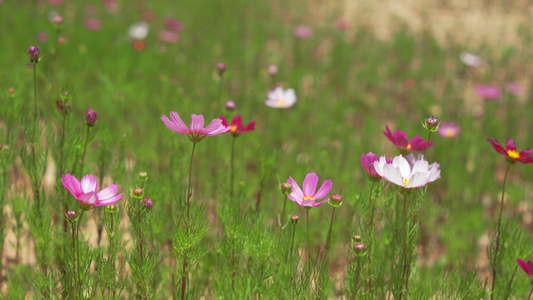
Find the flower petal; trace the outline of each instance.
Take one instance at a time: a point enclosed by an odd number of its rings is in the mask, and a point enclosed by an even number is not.
[[[177,132],[186,134],[189,130],[189,128],[188,128],[180,117],[178,113],[176,112],[171,111],[169,114],[170,115],[170,119],[175,125],[178,129],[180,131],[177,131]]]
[[[192,114],[191,117],[190,130],[195,133],[200,132],[205,128],[203,128],[204,124],[204,119],[203,115],[199,114],[201,115]]]
[[[108,199],[100,200],[99,198],[99,200],[95,206],[113,205],[114,205],[120,200],[123,195],[123,193],[122,193]]]
[[[84,176],[81,181],[81,188],[84,194],[86,194],[92,192],[96,192],[97,188],[97,182],[93,175],[92,174],[88,174]]]
[[[492,138],[489,138],[487,139],[494,149],[499,153],[503,155],[507,156],[507,152],[506,151],[496,139]]]
[[[116,184],[112,184],[98,192],[98,199],[101,201],[114,197],[118,192],[118,188]]]
[[[308,173],[305,178],[303,182],[303,188],[304,196],[314,196],[315,194],[319,178],[318,177],[316,173]]]
[[[80,181],[69,173],[66,174],[61,177],[61,181],[70,194],[77,198],[78,197],[83,194]]]
[[[400,168],[396,168],[391,164],[385,164],[383,167],[383,173],[382,177],[386,179],[388,181],[402,187],[405,187],[401,173],[399,169]]]
[[[332,187],[332,182],[331,180],[327,180],[325,181],[324,181],[319,190],[318,190],[314,196],[315,200],[319,200],[327,196],[327,194],[331,191]]]
[[[512,150],[516,151],[517,147],[516,149],[516,145],[513,139],[509,138],[507,143],[506,146],[506,150]]]
[[[304,197],[303,191],[301,189],[294,179],[290,176],[289,175],[289,179],[286,181],[291,184],[292,187],[291,194],[288,196],[293,195],[301,199]],[[293,201],[295,201],[294,199]]]
[[[82,195],[77,198],[80,202],[91,205],[95,205],[98,201],[98,197],[96,192],[94,191],[90,192],[89,192]]]

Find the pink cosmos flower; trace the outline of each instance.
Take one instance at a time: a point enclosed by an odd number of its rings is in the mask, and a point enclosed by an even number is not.
[[[232,124],[229,124],[225,117],[221,115],[221,116],[218,117],[222,120],[222,125],[226,126],[230,126],[231,128],[230,130],[233,136],[238,136],[239,134],[247,132],[252,131],[255,129],[256,122],[254,121],[251,122],[245,126],[243,126],[242,120],[242,116],[238,113],[233,119],[231,123]]]
[[[377,155],[371,152],[367,153],[369,154],[362,154],[361,158],[361,162],[364,168],[368,174],[371,178],[371,179],[376,181],[382,178],[376,171],[374,166],[374,162],[379,160],[378,159]],[[392,158],[386,158],[386,162],[388,163],[392,163]],[[384,157],[386,156],[382,156],[379,158]]]
[[[193,143],[198,142],[206,136],[210,136],[215,135],[226,132],[231,130],[231,126],[226,126],[222,125],[223,120],[219,118],[212,120],[210,124],[205,128],[203,128],[204,124],[204,119],[203,115],[191,114],[191,120],[190,127],[187,127],[180,117],[178,113],[171,111],[170,114],[170,119],[166,116],[162,114],[161,118],[164,124],[170,129],[174,131],[179,133],[186,134]]]
[[[312,28],[308,26],[304,26],[300,25],[301,26],[295,26],[293,29],[293,35],[298,38],[301,39],[305,39],[309,38],[313,36],[313,30]]]
[[[318,191],[316,191],[317,186],[319,179],[316,173],[308,173],[305,178],[303,182],[303,191],[294,180],[290,176],[287,182],[291,184],[292,188],[292,192],[287,196],[289,200],[296,202],[299,206],[308,207],[316,207],[329,200],[327,198],[321,202],[316,201],[325,198],[330,191],[332,187],[332,181],[328,180],[324,181],[322,185]]]
[[[183,22],[182,22],[179,20],[169,16],[166,16],[163,21],[164,24],[167,29],[176,32],[180,32],[182,31],[184,27]]]
[[[510,161],[515,162],[520,162],[526,164],[533,164],[533,156],[530,155],[533,154],[533,148],[529,148],[518,152],[515,142],[509,138],[505,148],[494,138],[489,138],[487,139],[494,149],[499,153],[507,157]]]
[[[97,31],[101,29],[102,22],[101,21],[101,20],[94,18],[86,18],[84,21],[84,26],[89,30],[93,31]]]
[[[178,42],[180,38],[179,34],[177,32],[166,30],[160,30],[159,33],[159,38],[161,41],[173,44]]]
[[[532,280],[533,278],[533,264],[531,261],[527,261],[527,263],[524,261],[520,259],[517,259],[517,262],[519,266],[523,269],[523,271],[531,277]]]
[[[377,173],[388,181],[397,185],[405,189],[409,189],[423,187],[428,183],[440,178],[440,165],[437,163],[429,164],[420,153],[416,159],[412,152],[405,157],[401,155],[395,157],[389,164],[383,156],[373,164]]]
[[[97,182],[92,174],[85,175],[80,182],[79,180],[70,174],[67,174],[62,176],[61,180],[64,186],[68,191],[72,195],[79,201],[84,210],[88,210],[95,206],[100,206],[115,205],[122,197],[123,193],[117,195],[118,191],[117,185],[113,184],[97,192]]]
[[[501,97],[501,92],[499,88],[495,86],[489,85],[479,85],[477,86],[476,87],[476,94],[480,97],[486,100],[495,100]]]
[[[394,145],[398,147],[402,150],[415,152],[419,152],[424,151],[429,148],[434,144],[430,141],[428,146],[428,142],[423,140],[423,138],[419,136],[416,136],[410,140],[408,140],[406,133],[400,130],[395,131],[393,135],[389,128],[386,124],[386,129],[383,133]]]
[[[521,95],[524,91],[524,89],[522,85],[518,82],[509,82],[507,83],[506,84],[506,89],[509,93],[514,95],[516,96]]]
[[[461,127],[455,124],[456,123],[452,121],[448,122],[444,122],[444,120],[438,130],[438,134],[442,137],[447,138],[452,138],[457,136],[461,131]]]

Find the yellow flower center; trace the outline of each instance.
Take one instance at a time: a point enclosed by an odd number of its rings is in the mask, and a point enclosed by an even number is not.
[[[408,178],[404,177],[403,178],[403,182],[406,187],[408,185],[410,180]]]
[[[235,126],[234,124],[231,128],[231,132],[236,132],[237,128],[236,124]]]
[[[409,144],[408,144],[406,149],[409,150],[411,149],[411,145]],[[405,179],[404,178],[404,180],[405,180]]]
[[[508,150],[507,153],[509,156],[510,157],[514,159],[518,159],[520,156],[518,152],[514,150]]]
[[[447,129],[446,129],[444,134],[445,136],[450,138],[455,136],[455,133],[453,129],[449,128]]]
[[[315,198],[312,196],[305,195],[305,197],[303,197],[303,200],[310,200],[315,201]]]
[[[281,107],[285,107],[286,105],[286,103],[284,99],[279,99],[278,101],[278,105]]]

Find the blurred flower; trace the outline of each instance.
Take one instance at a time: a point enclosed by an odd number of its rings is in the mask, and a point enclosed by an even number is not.
[[[507,82],[505,86],[507,91],[511,94],[517,96],[523,93],[524,91],[524,89],[522,85],[518,82]]]
[[[73,222],[76,218],[76,212],[74,211],[67,211],[66,216],[67,220],[71,222]]]
[[[40,55],[40,51],[38,47],[39,46],[30,46],[28,50],[28,54],[29,58],[32,63],[36,63],[39,61]]]
[[[179,40],[179,34],[175,32],[166,30],[160,30],[159,33],[159,39],[164,42],[171,43],[177,43]]]
[[[349,23],[347,19],[345,18],[338,18],[336,22],[336,26],[339,30],[344,31],[348,29],[349,25]]]
[[[533,280],[533,264],[531,261],[527,261],[527,263],[524,261],[520,259],[517,259],[517,262],[519,266],[523,269],[523,271],[531,277],[531,280]]]
[[[305,39],[309,38],[313,36],[313,30],[311,27],[307,26],[303,26],[299,25],[301,26],[295,26],[293,29],[293,35],[298,38],[301,39]]]
[[[294,180],[290,176],[287,182],[291,184],[292,188],[292,192],[287,196],[289,200],[296,202],[299,206],[308,207],[316,207],[329,200],[328,198],[321,202],[316,202],[319,200],[325,198],[330,191],[332,187],[332,181],[328,180],[324,181],[322,185],[318,191],[316,191],[317,186],[319,179],[316,173],[308,173],[305,178],[303,182],[303,191]]]
[[[405,88],[406,87],[408,89],[412,89],[416,87],[417,83],[415,79],[411,78],[407,78],[403,83]]]
[[[227,68],[226,64],[225,64],[221,62],[217,64],[217,69],[218,73],[220,76],[224,74],[227,69]]]
[[[141,40],[134,40],[132,44],[133,49],[137,51],[143,51],[146,47],[147,43],[145,41]]]
[[[97,31],[101,29],[101,20],[94,18],[85,18],[84,23],[85,28],[92,31]]]
[[[273,65],[269,65],[268,69],[268,73],[273,76],[277,74],[278,72],[278,67],[276,65],[272,64]]]
[[[56,5],[55,6],[59,5],[63,3],[63,0],[49,0],[48,3],[52,5]]]
[[[153,204],[153,202],[147,197],[145,197],[142,202],[143,206],[144,209],[149,210],[152,208]]]
[[[384,157],[380,157],[379,161],[374,162],[375,169],[378,174],[388,181],[397,185],[405,189],[409,189],[421,187],[440,178],[440,165],[436,162],[428,166],[428,162],[424,158],[424,156],[420,153],[416,159],[414,153],[411,153],[404,157],[400,155],[393,158],[392,163],[388,163]]]
[[[480,57],[474,54],[464,51],[460,53],[460,59],[462,63],[468,66],[476,68],[482,66],[484,63],[483,59]]]
[[[227,101],[225,105],[225,109],[228,111],[234,111],[236,108],[236,104],[232,101]]]
[[[247,133],[245,132],[253,131],[255,128],[256,123],[257,122],[253,121],[248,124],[249,125],[243,126],[242,121],[242,116],[238,113],[233,119],[230,125],[224,116],[219,116],[219,117],[222,121],[222,125],[225,126],[230,126],[230,132],[231,132],[233,136],[237,136],[242,133]]]
[[[495,100],[499,98],[501,94],[501,92],[499,88],[495,86],[489,85],[479,85],[475,88],[476,90],[476,94],[480,97],[487,100]]]
[[[102,4],[103,3],[105,7],[107,12],[111,14],[112,14],[118,11],[118,5],[117,0],[102,0]]]
[[[452,121],[448,122],[444,122],[444,120],[438,130],[438,134],[443,137],[446,138],[452,138],[457,136],[461,131],[461,127],[455,124],[456,123]]]
[[[85,114],[85,116],[86,124],[89,126],[94,126],[95,123],[97,119],[97,114],[94,110],[90,109],[88,109]]]
[[[61,25],[63,22],[63,17],[60,15],[58,14],[54,16],[53,19],[53,23],[57,25]]]
[[[138,22],[131,25],[130,26],[128,30],[128,35],[134,40],[144,40],[148,34],[149,32],[149,26],[148,22],[144,21],[140,21],[142,22]]]
[[[279,86],[272,90],[267,93],[268,99],[265,100],[265,104],[270,107],[277,108],[288,108],[294,105],[297,99],[295,93],[293,89],[287,89],[286,91],[281,87]]]
[[[156,16],[155,12],[151,10],[145,10],[143,14],[143,19],[148,22],[153,22],[155,20]]]
[[[58,37],[57,39],[57,43],[60,44],[64,44],[66,41],[64,37]]]
[[[163,22],[164,24],[167,29],[176,32],[180,32],[182,31],[184,27],[183,22],[179,21],[179,20],[169,16],[166,16]]]
[[[48,33],[45,31],[40,31],[36,34],[36,38],[38,42],[43,43],[47,41],[48,39]]]
[[[364,168],[367,173],[371,178],[371,180],[377,181],[377,180],[381,179],[381,177],[376,171],[374,166],[374,162],[378,161],[378,159],[377,155],[371,152],[370,152],[366,154],[362,154],[361,158],[361,162]],[[392,163],[392,158],[386,158],[386,162],[388,163]],[[385,156],[381,156],[381,157],[385,158]]]
[[[171,111],[170,114],[170,120],[166,115],[161,116],[161,119],[166,126],[173,131],[187,135],[191,141],[195,143],[198,142],[206,136],[216,135],[231,130],[231,127],[222,125],[222,120],[219,118],[212,120],[210,124],[205,128],[203,128],[204,124],[204,119],[203,115],[192,114],[191,119],[190,128],[186,126],[180,117],[178,113]]]
[[[494,138],[489,138],[487,139],[494,149],[499,153],[507,157],[510,162],[520,162],[526,164],[533,164],[533,156],[529,156],[533,153],[533,148],[529,148],[518,152],[515,142],[509,138],[505,148]]]
[[[394,145],[398,147],[402,150],[415,152],[419,152],[424,151],[429,148],[434,144],[430,141],[428,146],[428,142],[423,140],[423,138],[419,136],[415,136],[412,140],[408,140],[406,133],[400,130],[395,131],[393,135],[389,128],[386,124],[386,130],[382,132]]]
[[[92,174],[85,175],[80,182],[79,180],[70,174],[62,175],[61,182],[71,195],[73,195],[79,202],[84,210],[89,210],[94,206],[113,205],[122,198],[123,193],[117,195],[118,191],[117,185],[113,184],[97,192],[97,182]]]

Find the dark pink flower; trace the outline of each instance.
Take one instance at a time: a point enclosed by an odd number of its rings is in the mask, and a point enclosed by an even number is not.
[[[476,94],[480,97],[486,100],[495,100],[501,97],[501,92],[499,88],[495,86],[489,85],[479,85],[477,86],[476,87]]]
[[[430,141],[428,146],[428,142],[423,140],[423,138],[419,136],[416,136],[410,140],[408,140],[406,133],[400,130],[395,131],[393,135],[389,128],[386,124],[386,129],[383,133],[394,145],[398,147],[402,150],[416,152],[420,152],[424,151],[429,148],[434,144]]]
[[[494,149],[499,153],[507,157],[511,161],[516,162],[520,162],[526,164],[533,164],[533,156],[530,155],[533,154],[533,148],[529,148],[518,152],[515,142],[509,138],[505,148],[494,138],[489,138],[487,139]]]
[[[308,173],[305,178],[303,182],[303,191],[294,180],[290,176],[287,182],[291,184],[292,190],[291,194],[287,196],[289,200],[296,202],[299,206],[308,207],[316,207],[329,200],[328,198],[321,202],[316,202],[319,200],[325,198],[330,191],[332,187],[332,181],[328,180],[324,181],[322,185],[318,191],[316,190],[318,184],[319,178],[316,173]]]
[[[198,142],[206,136],[216,135],[231,130],[231,127],[222,125],[222,119],[218,118],[213,120],[205,129],[204,126],[204,119],[203,115],[191,114],[191,120],[190,127],[187,127],[180,117],[178,113],[171,111],[170,114],[170,120],[166,115],[161,116],[163,123],[170,129],[174,131],[179,133],[186,134],[189,138],[189,139],[195,143]]]
[[[183,22],[182,22],[179,20],[169,16],[166,16],[164,19],[164,24],[167,29],[176,32],[180,32],[182,31],[184,27]]]
[[[527,263],[524,261],[520,259],[517,259],[517,261],[518,265],[522,268],[524,272],[530,276],[533,281],[533,264],[531,261],[527,261]]]
[[[118,191],[117,185],[113,184],[97,192],[97,182],[92,174],[85,175],[80,182],[79,180],[70,174],[62,175],[61,182],[71,195],[72,195],[80,202],[84,210],[89,210],[94,206],[115,205],[122,197],[123,193],[117,195]]]
[[[370,152],[366,154],[362,154],[361,158],[361,162],[365,170],[372,180],[378,180],[382,177],[376,172],[374,165],[374,162],[378,161],[379,159],[376,154]],[[392,162],[392,158],[386,158],[386,163],[391,164]],[[384,157],[386,156],[381,156]]]
[[[237,136],[242,133],[247,133],[245,132],[253,131],[255,128],[256,122],[254,121],[251,122],[245,126],[243,126],[242,120],[242,116],[238,113],[233,119],[230,125],[224,116],[219,116],[219,117],[222,121],[222,125],[227,126],[231,126],[230,133],[231,131],[232,135]]]

